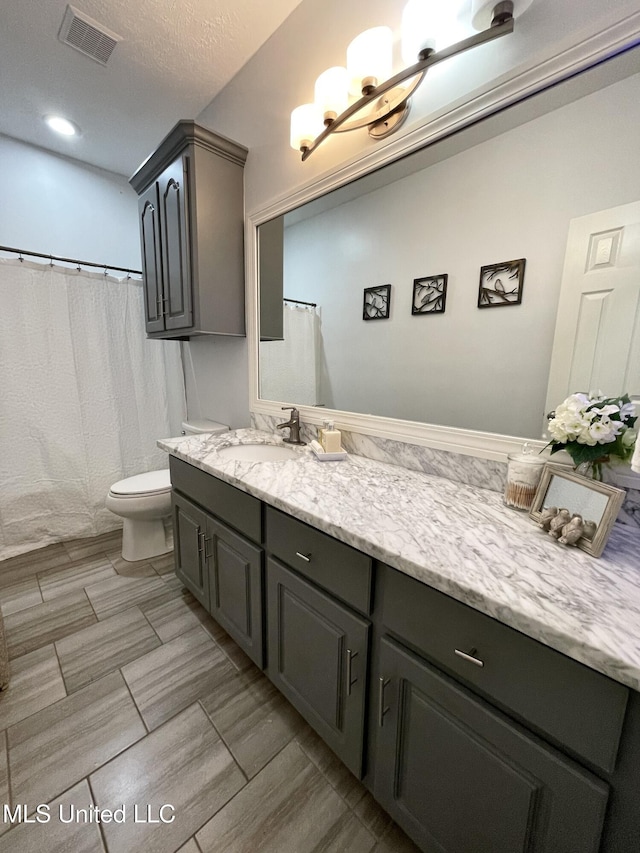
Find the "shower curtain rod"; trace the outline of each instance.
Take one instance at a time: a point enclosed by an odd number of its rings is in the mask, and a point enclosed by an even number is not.
[[[59,261],[73,264],[77,266],[90,267],[102,269],[106,272],[108,270],[123,272],[130,274],[142,275],[142,271],[115,266],[108,264],[101,264],[46,254],[29,251],[0,245],[0,251],[10,252],[18,255],[20,260],[22,260],[22,255],[47,259],[53,264],[53,261]]]
[[[304,301],[293,299],[289,299],[285,297],[284,296],[283,301],[288,302],[296,303],[297,304],[306,305],[312,307],[317,307],[317,303],[315,303]]]

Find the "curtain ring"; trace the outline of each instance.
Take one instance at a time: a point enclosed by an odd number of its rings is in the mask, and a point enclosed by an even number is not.
[[[104,269],[104,273],[103,273],[105,277],[108,275],[107,268],[105,265]]]
[[[20,263],[24,262],[24,259],[21,252],[19,253],[19,257],[18,259]]]
[[[51,254],[50,256],[50,262],[49,266],[53,268],[54,264],[53,263],[53,259]]]

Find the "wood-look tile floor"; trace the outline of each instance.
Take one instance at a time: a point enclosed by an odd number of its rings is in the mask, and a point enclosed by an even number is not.
[[[11,661],[11,686],[0,695],[0,853],[106,853],[417,853],[417,849],[345,767],[174,576],[172,555],[132,564],[121,559],[119,533],[54,545],[0,563],[0,597]],[[24,806],[32,822],[16,822],[17,807]],[[96,822],[95,815],[110,809],[112,822]]]

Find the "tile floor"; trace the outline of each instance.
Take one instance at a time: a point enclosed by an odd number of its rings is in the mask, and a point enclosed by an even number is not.
[[[0,814],[0,853],[89,853],[95,851],[114,853],[321,853],[416,853],[417,849],[325,745],[175,578],[172,554],[146,562],[127,563],[121,559],[119,533],[58,544],[0,563],[0,597],[11,661],[11,683],[0,697],[0,808],[9,803],[10,814]],[[16,821],[16,808],[23,804],[34,823]],[[96,809],[113,811],[112,822],[95,821]]]

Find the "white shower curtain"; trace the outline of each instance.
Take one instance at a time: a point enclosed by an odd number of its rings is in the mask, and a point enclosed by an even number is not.
[[[318,398],[318,376],[320,337],[319,318],[314,308],[284,303],[283,341],[264,341],[260,343],[260,395],[263,399],[307,405],[316,405],[321,402]]]
[[[134,474],[167,466],[166,454],[156,448],[156,439],[178,434],[185,410],[183,378],[179,342],[150,341],[145,338],[142,282],[9,259],[0,259],[0,559],[56,541],[95,535],[116,528],[122,522],[105,508],[105,497],[112,483]]]

